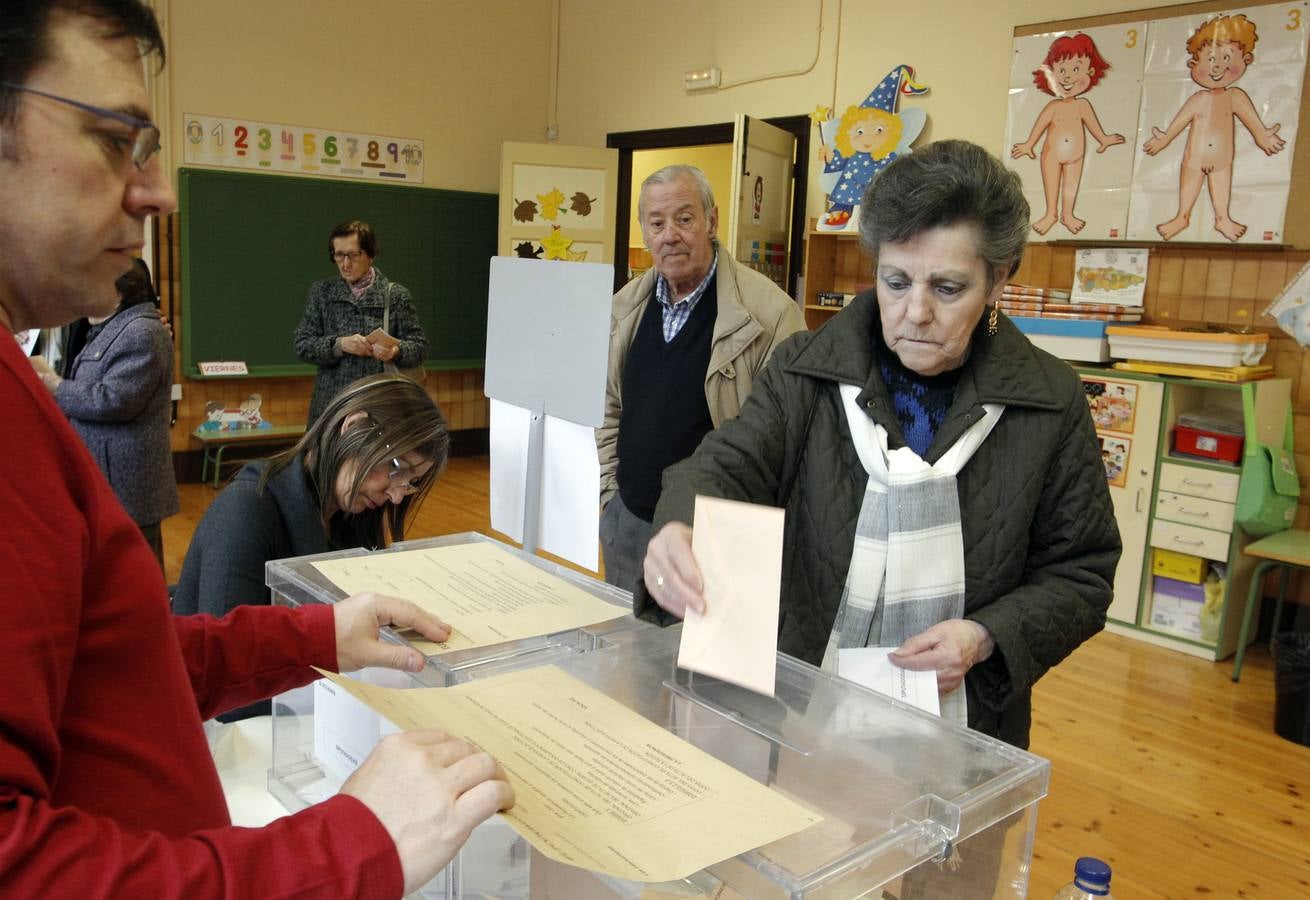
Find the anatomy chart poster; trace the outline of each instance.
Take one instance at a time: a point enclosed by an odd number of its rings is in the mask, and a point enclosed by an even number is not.
[[[1124,239],[1127,229],[1129,200],[1147,23],[1138,22],[1018,37],[1013,44],[1005,153],[1012,168],[1019,173],[1032,213],[1031,240]]]
[[[1148,29],[1132,183],[1128,236],[1130,240],[1282,244],[1306,54],[1308,2],[1242,8],[1152,21]]]

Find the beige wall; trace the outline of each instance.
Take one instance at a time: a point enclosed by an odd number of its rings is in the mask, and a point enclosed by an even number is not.
[[[817,105],[843,107],[858,102],[895,64],[910,64],[931,92],[911,102],[925,107],[930,121],[923,138],[968,138],[999,152],[1003,143],[1013,28],[1018,25],[1139,9],[1156,4],[1135,0],[921,0],[915,3],[821,0],[668,0],[633,22],[633,4],[599,0],[561,0],[560,139],[568,143],[603,145],[606,133],[731,121],[736,112],[765,117],[810,113]],[[689,93],[683,89],[684,70],[719,65],[724,83],[807,69],[806,74],[788,75],[713,91]],[[813,176],[817,168],[811,161],[810,216],[822,210],[822,194]]]
[[[732,151],[731,143],[634,152],[632,162],[632,186],[629,246],[637,249],[644,246],[637,214],[641,182],[648,176],[664,166],[678,164],[692,165],[701,169],[709,180],[719,207],[719,235],[728,235],[733,204],[724,202],[731,194],[731,173]]]
[[[180,148],[183,113],[200,113],[411,137],[425,141],[425,187],[497,192],[501,141],[544,141],[547,114],[551,3],[514,0],[476,3],[435,0],[365,3],[349,0],[155,0],[168,33],[168,134]],[[180,149],[171,160],[182,165]]]

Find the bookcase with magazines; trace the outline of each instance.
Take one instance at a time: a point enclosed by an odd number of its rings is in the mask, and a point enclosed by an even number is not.
[[[816,230],[816,220],[811,218],[807,232],[804,268],[804,288],[802,300],[806,326],[812,330],[823,324],[856,294],[873,287],[872,262],[861,250],[856,231],[833,232]]]

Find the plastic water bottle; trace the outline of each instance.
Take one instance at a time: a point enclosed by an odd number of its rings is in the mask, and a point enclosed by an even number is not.
[[[1113,900],[1110,894],[1111,869],[1109,865],[1099,859],[1091,857],[1081,857],[1076,861],[1074,881],[1064,887],[1055,895],[1054,900]]]

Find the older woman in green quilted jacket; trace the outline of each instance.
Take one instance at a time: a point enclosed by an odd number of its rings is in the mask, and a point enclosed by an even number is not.
[[[779,641],[780,650],[837,672],[840,649],[891,646],[899,666],[935,670],[945,715],[1023,748],[1028,745],[1033,682],[1104,625],[1121,546],[1097,442],[1079,378],[1068,365],[1033,346],[994,306],[1023,254],[1029,219],[1018,178],[981,147],[943,140],[895,161],[870,185],[859,220],[862,242],[874,262],[875,288],[859,296],[819,330],[795,335],[778,349],[737,418],[709,434],[692,457],[667,471],[635,604],[637,615],[667,623],[707,604],[690,541],[694,497],[700,494],[786,507]]]

